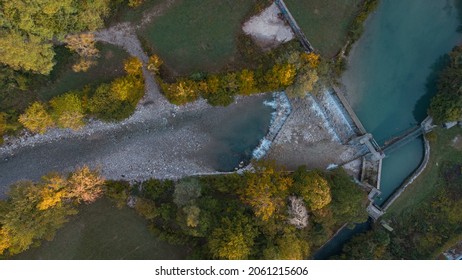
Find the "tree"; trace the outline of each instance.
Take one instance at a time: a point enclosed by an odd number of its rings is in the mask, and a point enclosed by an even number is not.
[[[296,75],[296,69],[294,65],[290,64],[275,64],[265,75],[265,79],[267,86],[269,90],[276,90],[287,87],[292,84]]]
[[[1,113],[0,114],[0,145],[2,141],[3,140],[1,140],[5,132],[6,132],[7,126],[5,114]]]
[[[256,81],[254,76],[254,72],[246,69],[243,69],[239,74],[239,89],[241,94],[248,95],[257,92],[258,90],[256,87]]]
[[[74,199],[78,202],[82,202],[89,203],[93,202],[103,194],[103,188],[104,180],[101,176],[98,171],[94,170],[90,170],[89,166],[84,166],[79,168],[73,173],[71,175],[69,179],[69,184],[68,193],[66,194],[68,198]]]
[[[31,132],[38,133],[42,134],[46,132],[49,128],[54,126],[54,121],[45,109],[44,105],[39,102],[35,102],[26,109],[25,113],[21,114],[19,118],[19,122],[26,128],[30,130]]]
[[[95,60],[99,55],[99,51],[95,45],[95,38],[93,33],[82,33],[80,34],[67,35],[65,39],[66,46],[72,51],[76,52],[80,57],[80,61],[73,66],[73,70],[76,72],[80,72],[80,71],[84,72],[88,70],[92,65],[96,64]]]
[[[152,72],[156,74],[158,74],[160,70],[160,68],[163,63],[159,56],[154,54],[149,57],[149,60],[147,65],[147,69]]]
[[[189,178],[191,179],[186,179],[182,180],[176,184],[173,196],[173,202],[179,207],[183,207],[187,205],[193,204],[195,200],[201,196],[201,188],[198,180],[194,178]]]
[[[283,173],[277,170],[275,164],[271,162],[262,162],[258,164],[257,163],[255,172],[245,172],[245,186],[241,189],[238,192],[242,201],[250,205],[257,217],[264,221],[266,221],[272,217],[276,212],[280,212],[282,208],[284,208],[288,190],[292,183],[291,178],[283,175]]]
[[[42,187],[34,185],[32,182],[19,182],[12,186],[9,193],[9,197],[5,205],[6,210],[0,216],[0,254],[6,251],[11,255],[17,254],[29,248],[33,243],[43,239],[51,240],[53,238],[55,231],[67,221],[67,216],[77,212],[68,204],[62,204],[40,210],[38,206],[42,199]]]
[[[305,239],[297,237],[296,233],[293,231],[286,231],[282,236],[278,236],[274,244],[270,243],[268,247],[263,251],[263,258],[273,260],[301,260],[306,259],[309,253],[309,244]]]
[[[445,69],[441,72],[437,86],[437,95],[432,100],[429,109],[429,113],[433,118],[436,123],[441,123],[453,121],[457,121],[462,119],[462,46],[458,46],[453,49],[449,56],[449,63]]]
[[[53,59],[54,53],[51,43],[42,42],[41,38],[32,34],[26,38],[15,31],[11,31],[10,33],[2,34],[0,36],[0,62],[5,64],[16,70],[21,70],[30,71],[42,74],[48,75],[51,71],[54,65]]]
[[[298,194],[302,197],[307,204],[308,208],[312,210],[317,210],[321,209],[326,206],[331,202],[332,198],[331,194],[330,187],[326,179],[321,176],[320,172],[314,171],[309,172],[303,167],[299,167],[293,176],[294,180],[294,188]]]
[[[68,184],[67,180],[59,174],[55,173],[52,173],[47,175],[42,178],[42,183],[40,184],[41,188],[41,200],[36,207],[40,210],[46,210],[53,207],[60,206],[64,197],[65,197]]]
[[[111,84],[111,91],[115,100],[126,101],[133,102],[138,101],[143,94],[144,84],[143,80],[138,77],[131,75],[121,77],[114,80]]]
[[[320,61],[320,57],[319,55],[312,52],[308,54],[306,53],[302,53],[301,55],[301,59],[306,62],[307,62],[311,69],[312,67],[313,69],[318,67]]]
[[[69,92],[60,96],[54,97],[50,102],[50,104],[53,109],[53,115],[56,119],[59,126],[63,128],[70,128],[74,130],[80,129],[84,124],[83,118],[84,118],[82,102],[77,92]]]
[[[143,0],[128,0],[128,6],[133,8],[137,7],[143,3],[145,1]]]
[[[141,61],[136,57],[132,57],[130,58],[125,60],[124,63],[124,68],[125,72],[129,75],[132,75],[140,77],[142,76],[142,67],[143,65]]]
[[[182,80],[172,84],[162,84],[162,87],[166,95],[170,102],[177,105],[183,105],[187,103],[195,100],[199,97],[198,92],[195,87],[195,83],[192,81],[186,80]]]
[[[248,259],[251,253],[252,248],[254,244],[254,240],[257,235],[257,231],[249,218],[241,214],[238,214],[231,219],[227,217],[222,218],[221,221],[220,226],[213,230],[208,240],[208,245],[211,254],[215,259],[236,260],[241,260]]]
[[[314,89],[315,84],[316,84],[319,79],[318,75],[316,70],[306,70],[308,71],[303,71],[297,75],[297,76],[293,84],[287,87],[286,92],[289,97],[305,97],[307,93],[312,92]]]
[[[54,53],[51,42],[53,39],[63,40],[65,35],[71,33],[76,33],[87,30],[92,31],[104,25],[103,18],[108,15],[110,0],[65,0],[61,1],[49,0],[10,0],[1,2],[1,14],[0,27],[3,33],[0,40],[0,62],[4,63],[16,69],[22,69],[28,71],[33,71],[42,74],[49,74],[54,64],[53,59]]]

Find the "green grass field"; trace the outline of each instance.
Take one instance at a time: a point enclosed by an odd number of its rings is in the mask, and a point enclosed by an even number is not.
[[[439,175],[440,173],[440,168],[444,162],[455,163],[462,163],[462,129],[459,127],[455,127],[449,130],[438,128],[434,130],[436,137],[436,141],[431,141],[431,149],[429,162],[426,169],[423,172],[401,195],[390,207],[387,212],[385,218],[392,217],[398,215],[403,215],[414,210],[417,207],[424,201],[431,199],[434,194],[438,192],[438,183],[442,180]],[[453,142],[456,136],[459,136],[460,142]]]
[[[315,49],[319,50],[322,55],[328,57],[334,56],[343,46],[346,42],[347,35],[349,26],[358,11],[358,6],[363,0],[285,0],[286,4],[299,25]]]
[[[237,50],[236,37],[241,31],[241,24],[245,17],[252,9],[255,1],[247,0],[188,0],[177,2],[160,17],[155,19],[149,26],[139,32],[140,37],[146,40],[176,74],[183,75],[201,71],[218,71],[228,64],[234,62]]]
[[[70,222],[58,231],[53,241],[46,241],[39,247],[30,249],[14,258],[16,259],[137,259],[185,259],[187,254],[187,248],[171,245],[159,240],[148,230],[146,221],[129,208],[117,209],[108,199],[101,199],[93,204],[81,206],[77,215],[70,218]]]

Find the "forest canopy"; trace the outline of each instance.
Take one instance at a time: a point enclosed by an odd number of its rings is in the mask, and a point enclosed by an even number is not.
[[[9,66],[16,70],[24,70],[46,75],[50,73],[54,65],[53,56],[54,58],[53,41],[63,41],[67,34],[76,33],[84,31],[92,31],[103,26],[105,17],[109,14],[109,9],[110,0],[64,0],[60,1],[50,0],[0,0],[0,62]]]

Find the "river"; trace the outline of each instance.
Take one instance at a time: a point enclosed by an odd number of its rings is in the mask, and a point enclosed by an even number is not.
[[[459,18],[462,1],[458,0],[408,0],[404,1],[388,0],[381,0],[379,7],[366,23],[365,33],[354,46],[349,57],[348,68],[341,79],[347,88],[348,96],[354,109],[366,128],[380,144],[418,124],[425,118],[430,99],[435,93],[436,73],[444,66],[445,54],[461,41],[461,35],[458,31],[460,24]],[[381,191],[377,204],[381,205],[405,179],[417,168],[423,157],[423,139],[417,139],[395,150],[383,160]]]
[[[348,68],[341,79],[347,89],[349,101],[365,127],[380,144],[418,124],[425,118],[430,99],[436,92],[436,83],[439,71],[445,65],[447,53],[461,41],[462,36],[458,31],[461,24],[460,18],[462,5],[462,0],[381,0],[378,9],[367,21],[364,33],[351,50],[348,61]],[[381,194],[375,202],[381,206],[419,165],[423,158],[424,149],[422,139],[418,138],[395,150],[383,160],[381,184]],[[346,228],[315,254],[315,259],[325,259],[340,253],[343,245],[356,234],[363,232],[368,228],[368,223],[357,225],[355,229]]]

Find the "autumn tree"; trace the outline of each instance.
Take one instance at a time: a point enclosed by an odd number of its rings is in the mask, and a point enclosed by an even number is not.
[[[21,34],[15,31],[10,31],[10,33],[0,34],[0,62],[9,66],[15,70],[33,71],[42,74],[49,74],[54,66],[53,57],[54,59],[54,53],[51,43],[42,42],[42,40],[39,36],[31,35],[25,37]]]
[[[160,68],[163,63],[159,56],[154,54],[149,57],[149,60],[147,65],[147,69],[152,72],[156,74],[158,74],[160,70]]]
[[[276,212],[280,211],[284,208],[286,199],[288,195],[288,190],[292,183],[292,179],[290,177],[286,176],[276,168],[275,164],[271,162],[262,162],[258,164],[257,163],[255,172],[245,172],[245,180],[246,184],[238,192],[242,201],[250,205],[252,208],[256,216],[265,221],[271,218]]]
[[[0,254],[7,252],[10,256],[26,250],[34,243],[42,239],[51,240],[57,229],[63,225],[67,220],[67,216],[77,212],[68,204],[56,204],[52,207],[39,207],[43,200],[43,190],[44,186],[38,186],[26,181],[18,183],[12,186],[10,190],[8,200],[2,203],[2,210],[0,214]]]
[[[80,98],[77,92],[69,92],[67,93],[53,98],[50,102],[52,109],[52,113],[55,118],[57,123],[59,127],[66,128],[70,128],[74,130],[80,129],[84,124],[83,117],[84,119],[84,113],[82,103]]]
[[[145,1],[143,0],[128,0],[128,6],[133,8],[137,7],[143,3]]]
[[[162,83],[162,87],[166,95],[170,102],[177,105],[183,105],[189,102],[196,100],[199,96],[194,82],[189,80],[182,80],[172,84],[168,84]]]
[[[272,90],[276,90],[287,87],[292,84],[296,75],[296,69],[294,65],[285,63],[287,64],[275,64],[265,75],[265,79],[268,89]]]
[[[49,128],[54,126],[54,122],[53,120],[46,110],[43,104],[39,102],[35,102],[28,107],[24,113],[19,116],[19,121],[24,127],[33,132],[42,134],[46,132]]]
[[[1,113],[0,114],[0,145],[2,142],[2,138],[5,132],[6,132],[7,126],[5,114]]]
[[[252,224],[252,221],[247,217],[241,214],[237,214],[232,218],[226,217],[222,218],[219,226],[213,230],[208,240],[208,247],[213,258],[229,260],[244,260],[249,258],[251,253],[252,248],[254,245],[254,240],[258,233],[256,229]]]
[[[286,230],[286,232],[276,238],[276,240],[269,244],[267,248],[263,252],[263,258],[271,260],[302,260],[306,259],[309,253],[310,249],[309,243],[303,238],[298,237],[295,232],[290,230]]]
[[[313,69],[318,67],[320,62],[320,55],[313,52],[309,52],[311,53],[302,53],[300,58],[310,66],[310,68],[314,68]]]
[[[126,75],[128,76],[121,77],[114,80],[111,84],[111,92],[114,98],[121,101],[129,101],[133,102],[139,100],[140,96],[143,96],[144,84],[143,80],[138,77],[131,75]]]
[[[42,178],[42,182],[40,183],[41,191],[40,195],[41,199],[37,206],[38,210],[46,210],[53,207],[61,206],[62,200],[66,195],[66,188],[68,187],[68,183],[66,179],[61,175],[57,173],[52,173],[47,175]]]
[[[80,168],[73,172],[69,178],[69,186],[67,196],[69,198],[74,199],[78,202],[82,202],[89,203],[93,202],[103,194],[103,188],[104,180],[101,176],[97,170],[91,170],[88,166],[84,166]]]
[[[0,28],[2,31],[0,38],[0,62],[6,64],[15,69],[19,69],[36,72],[42,74],[49,74],[54,64],[53,60],[54,54],[52,40],[63,40],[66,34],[72,33],[76,33],[87,30],[92,31],[104,25],[103,18],[108,15],[110,0],[102,0],[91,1],[69,0],[60,1],[48,0],[29,0],[27,3],[22,0],[1,1],[1,13]]]
[[[254,72],[246,69],[243,69],[239,74],[239,90],[241,94],[248,95],[257,92],[258,90],[256,86],[257,84],[255,78]]]
[[[293,176],[294,180],[294,188],[297,193],[303,198],[307,205],[310,210],[317,210],[321,209],[326,206],[330,203],[332,199],[330,187],[328,181],[317,171],[306,171],[305,167],[301,166],[303,167],[298,168]]]
[[[124,63],[124,68],[125,72],[129,75],[132,75],[140,77],[142,76],[142,67],[143,65],[141,61],[136,57],[132,57],[130,58],[125,60]]]
[[[313,92],[315,85],[318,81],[319,78],[316,70],[307,70],[305,71],[301,71],[296,77],[294,83],[287,87],[286,92],[289,97],[302,97],[306,96],[307,93]]]
[[[99,55],[99,51],[95,45],[95,37],[93,33],[83,33],[79,34],[67,35],[65,39],[66,47],[73,51],[77,53],[80,57],[79,61],[73,65],[73,70],[76,72],[86,72],[91,66],[96,64],[96,59]]]

